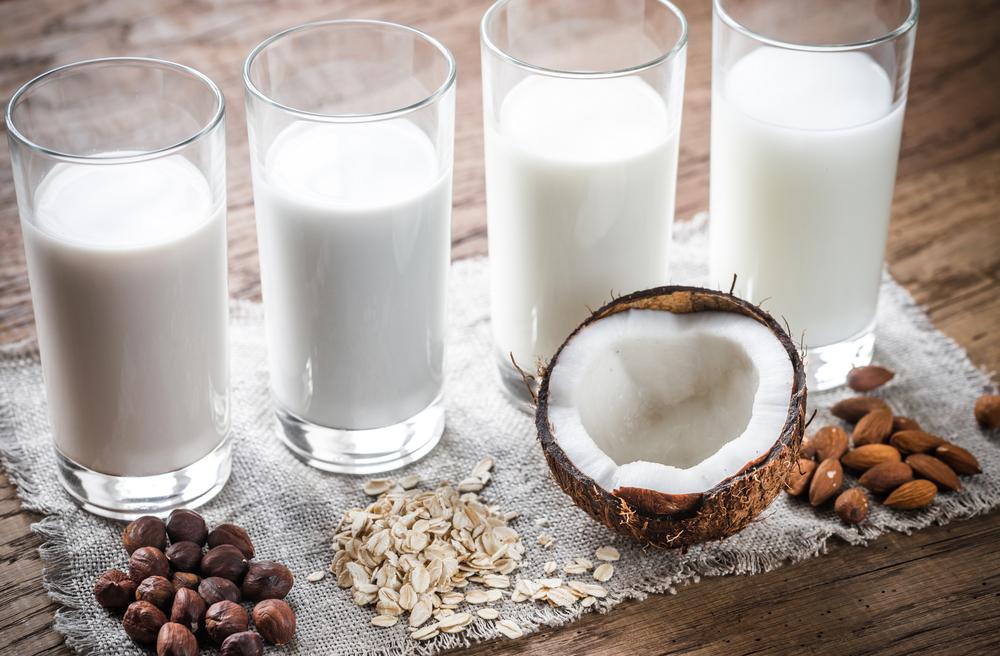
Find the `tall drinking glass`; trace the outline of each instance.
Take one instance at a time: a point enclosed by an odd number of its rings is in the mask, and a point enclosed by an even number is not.
[[[427,454],[439,440],[445,423],[442,402],[446,277],[450,256],[450,227],[456,66],[452,55],[436,40],[412,28],[378,21],[344,20],[301,25],[267,39],[249,54],[244,71],[271,387],[283,440],[296,456],[317,468],[353,474],[395,469]]]
[[[487,208],[491,275],[492,326],[501,385],[521,407],[527,407],[534,372],[588,314],[618,294],[667,283],[686,54],[687,26],[682,12],[665,0],[620,0],[613,2],[580,2],[573,0],[499,0],[485,14],[481,27]]]
[[[711,158],[711,272],[716,284],[727,286],[736,274],[736,292],[783,318],[809,349],[807,361],[810,388],[820,390],[842,385],[850,368],[871,362],[876,313],[918,12],[917,0],[714,0],[714,22]]]
[[[128,518],[202,504],[220,491],[230,473],[230,424],[227,291],[224,102],[218,87],[197,71],[171,62],[137,58],[110,58],[70,64],[41,75],[17,90],[7,107],[6,120],[48,406],[57,453],[59,477],[69,493],[89,511],[111,517]]]

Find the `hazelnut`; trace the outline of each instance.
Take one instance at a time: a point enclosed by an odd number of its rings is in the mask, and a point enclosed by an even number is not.
[[[98,604],[105,608],[112,609],[124,609],[135,600],[136,584],[123,572],[117,569],[111,569],[102,574],[95,583],[93,592]]]
[[[186,509],[177,509],[171,512],[166,522],[166,531],[170,538],[171,542],[180,542],[189,541],[201,546],[205,545],[208,535],[208,529],[205,521],[199,513]]]
[[[224,578],[234,581],[238,581],[245,571],[247,564],[242,552],[234,546],[226,544],[210,548],[202,559],[201,565],[202,573],[207,576]]]
[[[188,588],[196,591],[202,579],[198,575],[188,572],[175,572],[171,578],[171,582],[174,588],[175,592],[182,588]]]
[[[164,553],[173,568],[176,570],[184,572],[195,572],[199,569],[202,558],[202,550],[201,546],[193,542],[187,541],[173,542]]]
[[[291,608],[285,601],[277,599],[270,599],[259,602],[253,609],[252,614],[255,625],[259,633],[268,641],[276,645],[285,645],[293,639],[296,627],[296,618]]]
[[[205,602],[196,591],[186,588],[181,588],[177,593],[174,598],[170,614],[170,621],[183,625],[191,631],[196,632],[202,623],[207,607]]]
[[[169,611],[174,594],[174,589],[172,583],[164,577],[160,576],[150,576],[142,581],[136,589],[135,596],[136,600],[142,601],[146,601],[165,611]]]
[[[153,516],[143,516],[128,524],[122,533],[122,541],[126,550],[130,554],[142,547],[154,547],[162,551],[166,546],[167,542],[166,526],[162,520]]]
[[[264,652],[264,644],[260,635],[253,631],[246,631],[230,635],[222,644],[219,652],[220,656],[261,656]]]
[[[151,603],[144,601],[134,601],[127,609],[123,617],[123,627],[127,635],[135,642],[146,645],[153,645],[157,640],[157,636],[160,629],[167,620],[163,612]]]
[[[254,547],[246,530],[234,524],[226,523],[219,525],[208,534],[208,543],[209,547],[216,547],[222,545],[231,545],[239,549],[244,556],[248,559],[253,558],[255,551]]]
[[[168,560],[161,550],[155,547],[145,546],[137,549],[133,552],[129,560],[129,570],[130,578],[138,584],[150,576],[157,576],[168,577],[170,573]]]
[[[258,561],[250,564],[242,585],[242,593],[244,598],[251,601],[260,601],[266,599],[282,599],[287,595],[293,584],[294,579],[290,570],[285,566],[279,563],[271,561]]]
[[[202,580],[198,587],[198,593],[209,606],[224,600],[235,602],[241,602],[241,594],[239,588],[230,580],[219,577],[209,577]]]
[[[162,625],[159,631],[156,641],[156,656],[197,656],[199,652],[198,642],[193,633],[180,624],[169,622]]]
[[[249,618],[245,608],[234,602],[223,600],[212,605],[206,610],[205,621],[205,627],[208,634],[217,644],[221,644],[226,638],[235,633],[247,631],[249,623]]]

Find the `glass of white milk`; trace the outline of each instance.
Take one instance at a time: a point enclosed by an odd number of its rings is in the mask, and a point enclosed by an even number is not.
[[[615,2],[580,2],[576,0],[499,0],[486,12],[481,25],[482,74],[489,253],[491,272],[491,320],[501,386],[520,407],[527,409],[537,367],[550,359],[575,327],[614,296],[667,283],[688,30],[682,13],[666,0],[619,0]]]
[[[297,457],[317,468],[344,473],[368,473],[391,470],[417,460],[434,448],[444,429],[442,400],[446,279],[449,263],[456,65],[450,52],[438,41],[415,29],[382,21],[338,20],[296,26],[262,42],[247,57],[244,74],[271,388],[282,440]]]
[[[842,385],[850,368],[871,362],[874,344],[874,328],[918,12],[917,0],[714,0],[710,210],[711,275],[715,285],[729,289],[735,274],[735,292],[786,320],[794,338],[806,345],[809,388],[820,390]]]
[[[199,72],[172,62],[138,58],[109,58],[70,64],[43,74],[18,89],[7,106],[6,120],[50,421],[57,455],[59,477],[68,492],[89,511],[109,517],[128,518],[202,504],[219,492],[230,474],[230,444],[224,100],[216,85]]]

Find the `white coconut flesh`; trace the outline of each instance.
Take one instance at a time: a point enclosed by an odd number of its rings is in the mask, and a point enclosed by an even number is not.
[[[794,372],[789,354],[767,326],[737,313],[714,311],[678,314],[665,311],[632,309],[605,317],[584,327],[566,344],[549,374],[548,419],[554,439],[574,465],[607,491],[630,486],[668,494],[703,493],[736,473],[771,449],[780,436],[789,411]]]

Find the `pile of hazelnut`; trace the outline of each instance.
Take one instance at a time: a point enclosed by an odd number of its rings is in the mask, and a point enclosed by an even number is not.
[[[202,516],[191,510],[177,509],[165,520],[145,515],[127,525],[121,539],[129,555],[128,574],[113,568],[100,576],[94,585],[94,595],[101,607],[124,612],[122,619],[124,631],[137,643],[155,648],[158,656],[193,656],[199,653],[198,636],[205,636],[219,646],[221,656],[260,656],[264,651],[264,640],[276,645],[286,644],[294,638],[296,619],[291,607],[283,600],[293,586],[293,575],[287,567],[275,561],[254,561],[255,549],[245,529],[230,523],[220,524],[210,531]],[[254,603],[249,614],[241,602]],[[248,630],[251,616],[257,631]]]

